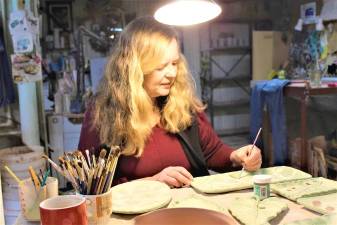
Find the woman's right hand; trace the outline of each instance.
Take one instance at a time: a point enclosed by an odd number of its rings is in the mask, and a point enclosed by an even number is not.
[[[160,181],[165,183],[171,187],[176,187],[189,186],[193,178],[193,176],[183,167],[178,166],[174,166],[172,167],[168,167],[164,169],[160,172],[152,177],[155,180]]]

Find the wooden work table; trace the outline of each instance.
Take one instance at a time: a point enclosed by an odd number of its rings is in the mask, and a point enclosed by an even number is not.
[[[271,221],[271,225],[275,225],[282,224],[293,221],[302,219],[313,218],[319,216],[319,214],[308,210],[297,204],[287,199],[282,198],[288,205],[288,210],[284,212],[275,219]],[[237,192],[233,192],[222,194],[202,194],[219,205],[226,208],[229,206],[231,201],[236,197],[240,197],[249,196],[253,195],[253,189],[248,189],[250,190],[245,190]],[[104,225],[133,225],[133,219],[136,215],[122,215],[112,214],[110,221]],[[181,188],[179,189],[171,189],[172,197],[172,201],[184,198],[192,194],[197,194],[192,188]],[[16,225],[36,225],[41,224],[38,222],[28,222],[23,219],[20,215],[15,224]],[[226,214],[230,216],[227,212]]]
[[[325,83],[319,87],[311,87],[309,83],[304,81],[300,82],[292,81],[290,84],[284,87],[284,96],[289,97],[296,97],[300,99],[300,126],[301,148],[301,169],[304,171],[308,171],[308,167],[307,160],[308,156],[307,149],[307,106],[309,99],[309,97],[313,96],[326,95],[333,95],[337,94],[337,87],[328,87]]]

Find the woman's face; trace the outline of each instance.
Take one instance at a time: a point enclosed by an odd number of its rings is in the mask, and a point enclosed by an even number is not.
[[[177,74],[177,69],[180,55],[177,41],[174,39],[170,43],[164,56],[160,61],[160,63],[155,70],[148,74],[144,75],[144,81],[143,86],[149,96],[153,99],[160,96],[166,96],[170,93],[170,89],[174,82]]]

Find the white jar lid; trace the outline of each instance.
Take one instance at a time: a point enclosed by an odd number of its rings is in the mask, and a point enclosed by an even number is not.
[[[253,182],[256,183],[263,184],[270,183],[272,178],[272,176],[270,175],[265,174],[261,174],[259,175],[254,175],[253,178]]]

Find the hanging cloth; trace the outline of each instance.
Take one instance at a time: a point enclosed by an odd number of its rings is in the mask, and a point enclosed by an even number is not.
[[[15,98],[14,86],[11,74],[10,69],[9,59],[6,51],[5,46],[2,27],[0,25],[0,107],[3,107],[14,102]]]
[[[250,136],[251,140],[253,140],[262,124],[263,110],[265,103],[269,113],[271,125],[273,145],[273,164],[278,166],[279,165],[285,165],[288,157],[287,143],[286,118],[284,109],[283,104],[283,88],[291,81],[287,80],[274,79],[267,81],[259,81],[254,87],[252,91],[250,107]],[[262,138],[257,142],[257,146],[262,146]]]

